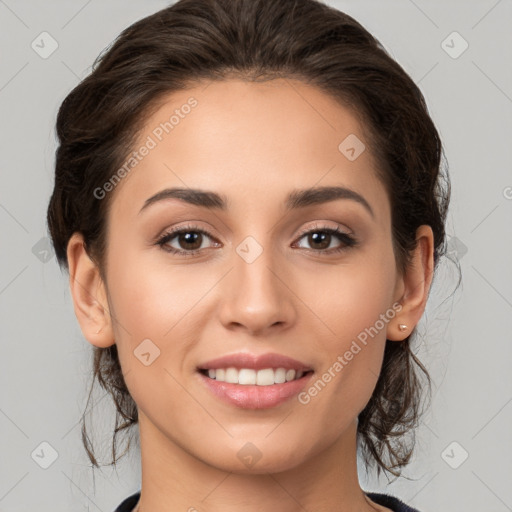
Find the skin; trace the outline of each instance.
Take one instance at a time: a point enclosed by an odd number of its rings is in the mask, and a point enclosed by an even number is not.
[[[419,321],[426,305],[433,269],[433,236],[430,226],[421,226],[417,233],[418,245],[406,274],[398,273],[392,245],[390,203],[383,184],[376,178],[376,165],[369,147],[351,162],[337,147],[350,133],[367,140],[357,116],[318,89],[295,80],[283,79],[257,84],[235,80],[199,85],[168,96],[140,133],[140,142],[192,96],[199,104],[116,186],[109,213],[105,281],[83,247],[81,234],[75,232],[68,245],[70,284],[75,310],[85,338],[98,348],[117,344],[126,384],[138,407],[142,463],[141,512],[195,510],[216,512],[275,510],[294,512],[300,510],[356,512],[390,510],[371,501],[359,486],[356,462],[356,418],[372,395],[381,367],[386,338],[399,344]],[[272,409],[241,409],[218,400],[202,383],[196,371],[197,364],[219,356],[242,351],[254,353],[277,352],[304,361],[315,369],[314,381],[348,350],[358,334],[371,326],[398,301],[403,309],[307,404],[301,404],[296,397]],[[375,216],[354,200],[340,199],[286,213],[283,200],[292,189],[331,185],[344,186],[364,195]],[[162,200],[139,212],[147,198],[169,187],[203,188],[226,195],[230,204],[227,211],[213,211],[175,199]],[[202,238],[200,253],[190,257],[171,254],[153,242],[156,237],[172,227],[185,226],[188,221],[210,233]],[[323,247],[301,233],[302,229],[321,231],[322,227],[339,228],[356,236],[360,244],[335,254],[327,252],[344,244],[333,235]],[[249,235],[264,249],[259,258],[248,264],[235,249]],[[160,355],[147,367],[132,352],[148,337],[161,351]],[[236,454],[248,441],[257,447],[262,457],[254,466],[248,468]],[[176,237],[167,244],[182,251],[191,250],[183,238]],[[398,324],[407,324],[407,332],[399,331]]]

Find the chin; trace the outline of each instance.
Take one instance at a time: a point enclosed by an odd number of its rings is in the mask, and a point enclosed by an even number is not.
[[[214,453],[213,456],[203,460],[210,465],[221,470],[238,474],[260,474],[277,473],[290,470],[305,463],[306,454],[298,451],[297,446],[299,443],[290,449],[280,450],[268,444],[265,448],[259,449],[256,443],[247,442],[237,448],[233,448],[233,457],[226,457],[226,451],[231,451],[231,449],[222,451],[217,458]]]

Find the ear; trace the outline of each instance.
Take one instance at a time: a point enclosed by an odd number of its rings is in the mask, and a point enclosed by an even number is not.
[[[84,336],[90,343],[98,347],[105,348],[114,344],[114,339],[110,313],[107,307],[107,297],[105,285],[100,275],[99,269],[86,252],[82,233],[76,232],[71,237],[67,246],[67,256],[69,272],[69,283],[74,306],[74,310]]]
[[[395,291],[395,300],[401,304],[402,308],[396,315],[393,322],[388,323],[386,338],[393,341],[401,341],[407,337],[418,323],[424,311],[433,277],[434,255],[434,239],[431,227],[427,225],[422,225],[417,230],[416,235],[417,245],[410,262],[403,275],[398,279]],[[402,331],[398,326],[402,323],[408,327]]]

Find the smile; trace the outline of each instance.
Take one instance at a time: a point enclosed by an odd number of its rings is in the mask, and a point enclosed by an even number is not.
[[[205,387],[213,396],[230,405],[240,409],[269,409],[283,404],[299,393],[309,384],[314,372],[311,370],[299,370],[287,369],[284,375],[284,382],[280,382],[283,378],[283,368],[269,368],[258,370],[244,368],[238,369],[229,367],[216,369],[204,369],[198,370],[197,374]],[[215,377],[210,377],[209,372],[215,372]],[[227,378],[232,380],[237,382],[227,382]]]
[[[311,371],[305,371],[292,369],[278,368],[267,368],[258,370],[247,368],[241,368],[227,367],[229,368],[207,369],[199,370],[203,375],[207,376],[211,379],[221,382],[243,385],[247,385],[268,386],[276,384],[281,384],[302,378],[305,373],[311,373]]]

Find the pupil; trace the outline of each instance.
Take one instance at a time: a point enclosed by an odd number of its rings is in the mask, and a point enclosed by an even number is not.
[[[315,243],[319,243],[318,239],[321,239],[320,243],[323,242],[322,246],[319,248],[325,248],[329,246],[329,243],[326,244],[325,241],[330,235],[331,234],[320,232],[320,235],[319,233],[315,233],[311,235],[310,236],[310,244],[312,239],[314,243],[312,245]]]
[[[188,233],[182,234],[182,236],[185,240],[185,243],[190,245],[191,244],[196,243],[197,247],[196,246],[192,247],[186,247],[189,249],[193,248],[192,249],[198,248],[202,245],[201,244],[200,242],[197,246],[197,240],[200,238],[201,234],[199,233],[195,233],[191,234],[190,232]]]

